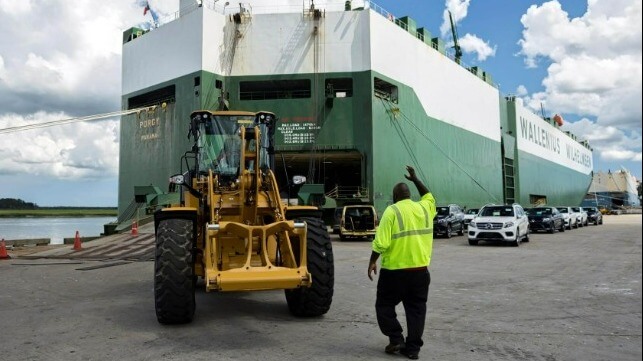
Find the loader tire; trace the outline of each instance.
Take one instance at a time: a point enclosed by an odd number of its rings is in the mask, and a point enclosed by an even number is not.
[[[334,268],[332,246],[326,227],[321,219],[308,217],[303,217],[296,220],[298,222],[307,222],[307,267],[309,272],[312,276],[312,284],[310,288],[304,287],[295,289],[285,290],[286,298],[289,310],[294,315],[300,317],[313,317],[323,315],[329,311],[334,290]],[[298,245],[299,240],[293,237],[293,250],[298,261],[299,248]]]
[[[159,223],[156,235],[154,289],[156,314],[158,322],[164,324],[178,324],[192,322],[195,310],[195,289],[194,260],[192,251],[193,245],[193,225],[191,221],[184,219],[166,219]]]

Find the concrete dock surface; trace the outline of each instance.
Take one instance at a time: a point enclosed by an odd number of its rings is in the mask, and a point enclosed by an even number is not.
[[[402,360],[402,356],[383,353],[387,340],[378,329],[374,309],[376,282],[371,282],[366,275],[371,243],[358,241],[344,242],[333,236],[333,249],[335,260],[335,292],[330,312],[321,318],[295,318],[289,314],[283,291],[267,291],[248,293],[208,293],[197,289],[195,320],[187,325],[163,326],[155,318],[153,287],[153,261],[149,261],[153,243],[153,229],[140,227],[138,236],[123,234],[89,242],[78,252],[69,245],[21,253],[15,248],[12,260],[0,260],[0,358],[6,360]],[[435,239],[426,325],[420,360],[642,360],[641,288],[642,266],[641,215],[605,216],[605,223],[553,234],[539,233],[530,235],[531,241],[516,248],[490,244],[469,247],[466,236]],[[397,312],[403,324],[404,311],[400,304]]]

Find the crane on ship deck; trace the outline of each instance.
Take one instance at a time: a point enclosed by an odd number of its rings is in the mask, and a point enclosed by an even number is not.
[[[458,38],[457,29],[455,23],[454,24],[452,13],[448,10],[450,22],[453,41],[454,42],[454,46],[453,47],[455,51],[455,62],[460,65],[462,54],[463,56],[462,51],[460,46],[458,42]]]

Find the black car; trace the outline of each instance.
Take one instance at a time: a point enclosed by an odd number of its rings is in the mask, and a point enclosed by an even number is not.
[[[436,207],[437,214],[434,219],[433,224],[433,235],[443,235],[447,238],[451,237],[453,232],[456,230],[458,235],[463,235],[465,229],[464,218],[464,214],[461,207],[455,204],[451,204],[447,206],[440,206]]]
[[[599,209],[596,207],[583,207],[583,209],[587,212],[588,218],[588,222],[594,223],[596,225],[603,224],[603,216]]]
[[[561,232],[565,232],[565,222],[563,216],[556,207],[536,207],[524,210],[526,211],[529,221],[529,227],[532,232],[541,231],[546,231],[553,234],[557,229]]]

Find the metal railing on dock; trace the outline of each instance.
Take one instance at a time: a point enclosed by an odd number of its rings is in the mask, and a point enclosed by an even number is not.
[[[330,191],[326,193],[327,197],[335,199],[369,199],[369,189],[365,187],[357,186],[337,186]]]

